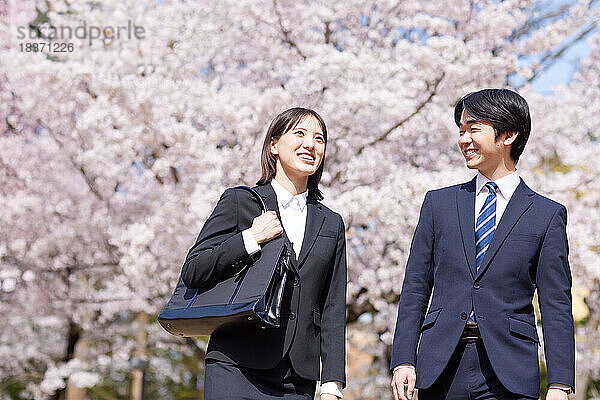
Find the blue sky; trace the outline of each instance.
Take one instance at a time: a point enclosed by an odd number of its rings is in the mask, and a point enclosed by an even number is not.
[[[562,55],[562,57],[543,74],[536,78],[532,83],[532,85],[537,92],[544,93],[552,93],[552,87],[562,83],[566,83],[570,82],[578,66],[578,61],[588,55],[590,50],[589,46],[585,40],[574,45]]]
[[[544,74],[537,77],[532,83],[535,90],[541,93],[552,93],[552,87],[564,83],[569,83],[578,67],[579,60],[583,59],[590,53],[590,47],[585,39],[570,47]],[[548,9],[555,9],[565,5],[576,2],[572,0],[539,0],[540,5]],[[565,43],[574,38],[573,37],[565,38]],[[598,27],[595,28],[596,32],[590,34],[598,34]],[[532,58],[529,62],[533,62],[536,58]],[[597,3],[594,7],[600,6]],[[514,80],[518,83],[518,78]],[[528,62],[526,59],[522,62]]]

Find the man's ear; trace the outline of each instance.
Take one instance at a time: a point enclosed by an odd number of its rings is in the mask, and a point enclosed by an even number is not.
[[[503,140],[503,144],[506,145],[512,145],[518,136],[518,132],[506,132]]]
[[[276,155],[278,155],[278,149],[277,147],[278,141],[274,139],[271,139],[270,146],[270,150],[271,154]]]

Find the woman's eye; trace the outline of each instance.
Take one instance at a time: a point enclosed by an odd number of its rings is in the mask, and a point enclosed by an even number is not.
[[[303,131],[296,131],[295,134],[298,135],[303,136],[304,135]]]
[[[320,136],[316,136],[315,139],[317,141],[320,143],[324,143],[324,137]]]

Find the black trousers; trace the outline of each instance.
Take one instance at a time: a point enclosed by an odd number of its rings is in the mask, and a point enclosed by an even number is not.
[[[448,364],[441,375],[430,388],[418,390],[418,400],[531,400],[531,398],[509,392],[500,382],[493,370],[481,339],[460,340],[460,341]]]
[[[271,369],[262,370],[247,368],[221,361],[209,359],[206,360],[204,388],[204,400],[312,400],[315,394],[316,382],[302,378],[296,374],[292,367],[287,355],[278,365]]]

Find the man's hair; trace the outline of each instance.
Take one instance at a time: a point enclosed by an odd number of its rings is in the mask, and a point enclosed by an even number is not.
[[[261,155],[261,163],[262,175],[256,185],[262,185],[268,183],[275,177],[276,171],[276,156],[271,153],[270,148],[270,144],[272,140],[277,140],[284,134],[290,130],[294,129],[306,116],[313,116],[319,123],[323,134],[325,145],[327,144],[327,129],[325,123],[319,114],[315,111],[310,109],[300,107],[296,107],[284,111],[274,118],[267,131],[263,145]],[[321,163],[316,172],[308,177],[307,187],[309,194],[317,200],[323,200],[323,195],[319,188],[319,183],[323,172],[325,161],[325,155],[324,153]]]
[[[479,91],[470,93],[462,97],[456,104],[454,112],[454,118],[456,123],[459,128],[463,110],[467,112],[473,119],[490,122],[494,128],[496,141],[503,134],[507,132],[517,132],[518,134],[512,145],[510,155],[516,164],[524,149],[530,134],[531,126],[531,121],[528,104],[524,98],[515,92],[507,89],[484,89]]]

